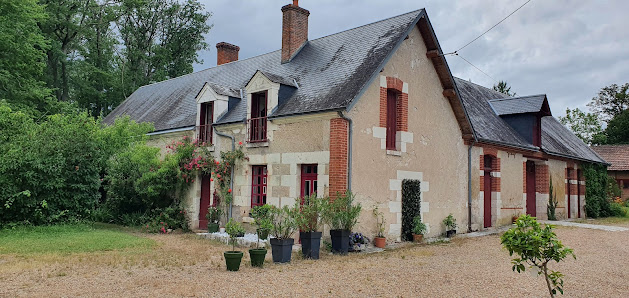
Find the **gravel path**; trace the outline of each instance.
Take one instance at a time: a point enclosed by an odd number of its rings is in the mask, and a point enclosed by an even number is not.
[[[293,254],[293,263],[288,265],[269,264],[263,269],[252,268],[247,264],[238,272],[226,272],[222,254],[227,247],[207,240],[195,239],[193,235],[149,235],[161,244],[157,249],[144,253],[120,252],[64,256],[45,256],[28,258],[0,256],[0,296],[154,296],[161,297],[184,296],[241,297],[266,296],[328,296],[473,297],[543,297],[547,295],[543,278],[531,273],[518,274],[511,271],[510,258],[505,250],[501,248],[498,235],[454,240],[450,243],[407,247],[381,253],[339,256],[325,254],[317,261],[299,259],[297,254]],[[576,250],[577,260],[569,259],[565,263],[551,265],[552,269],[559,270],[565,274],[565,297],[622,297],[629,293],[629,271],[626,267],[629,248],[629,232],[615,232],[569,227],[558,227],[557,232],[564,244]]]

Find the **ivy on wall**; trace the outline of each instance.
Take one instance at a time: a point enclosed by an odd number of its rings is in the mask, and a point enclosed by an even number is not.
[[[420,214],[421,199],[420,182],[419,180],[405,179],[402,182],[402,232],[401,239],[407,241],[412,241],[413,219]]]

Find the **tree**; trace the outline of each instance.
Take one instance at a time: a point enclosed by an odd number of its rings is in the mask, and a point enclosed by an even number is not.
[[[596,114],[583,112],[578,108],[573,109],[567,108],[566,111],[566,116],[559,117],[560,122],[567,127],[578,137],[587,144],[598,144],[605,143],[606,139],[603,133],[602,122]]]
[[[629,109],[627,109],[622,112],[609,121],[608,125],[605,131],[605,134],[607,138],[607,144],[629,144]]]
[[[506,81],[500,81],[495,85],[493,86],[493,90],[494,90],[509,96],[514,97],[516,96],[516,92],[512,93],[510,92],[511,88]]]
[[[2,0],[0,6],[0,100],[5,100],[13,106],[19,109],[38,110],[42,111],[47,109],[48,102],[46,98],[51,92],[40,79],[45,67],[45,50],[50,47],[36,24],[45,20],[45,14],[42,7],[34,0]]]
[[[604,87],[600,90],[598,95],[592,99],[592,100],[588,105],[594,113],[598,113],[604,121],[608,121],[621,114],[625,110],[629,108],[629,83],[620,86],[616,84]]]
[[[516,253],[519,257],[512,260],[512,270],[520,273],[526,270],[525,263],[531,268],[535,267],[538,271],[538,275],[544,275],[550,296],[554,297],[557,292],[563,293],[563,274],[557,271],[548,271],[548,263],[552,261],[559,262],[571,255],[576,259],[572,249],[566,248],[561,242],[553,231],[552,225],[546,225],[542,229],[536,219],[528,215],[524,215],[519,217],[516,222],[516,227],[510,229],[501,236],[501,243],[509,252],[510,256]]]

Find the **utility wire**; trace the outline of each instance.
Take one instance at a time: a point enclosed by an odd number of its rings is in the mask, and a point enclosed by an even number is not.
[[[498,83],[498,81],[476,66],[462,56],[457,53],[456,52],[456,56],[460,57],[463,60],[476,69],[482,73],[486,76],[491,79],[496,83]]]
[[[458,54],[458,52],[465,48],[496,27],[523,7],[531,1],[532,0],[528,0],[523,4],[508,15],[483,33],[457,50],[456,51],[445,54],[443,54],[444,56],[449,55],[453,55]]]

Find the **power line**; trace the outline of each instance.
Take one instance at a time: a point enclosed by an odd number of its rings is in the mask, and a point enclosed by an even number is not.
[[[444,55],[444,56],[449,55],[458,54],[458,51],[460,51],[474,42],[496,27],[500,24],[519,10],[531,1],[532,0],[528,0],[523,4],[508,15],[490,28],[463,46],[457,50],[456,51],[445,54]]]
[[[498,81],[479,68],[463,57],[457,53],[455,55],[459,57],[473,67],[482,73],[486,76],[491,79],[496,83],[498,83]]]

